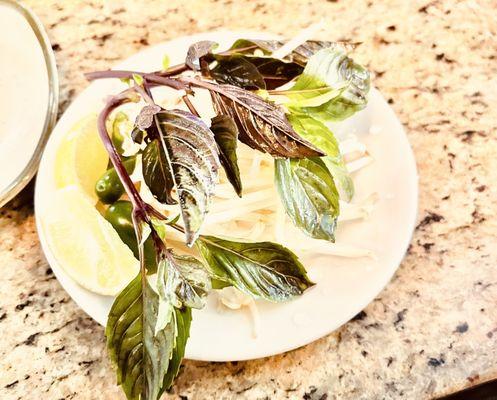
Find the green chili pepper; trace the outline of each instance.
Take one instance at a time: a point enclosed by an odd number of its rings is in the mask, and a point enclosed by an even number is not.
[[[124,192],[124,188],[115,169],[111,166],[97,181],[95,187],[95,191],[97,195],[102,202],[106,204],[110,204],[115,202],[122,196]],[[124,167],[128,173],[132,173],[135,165],[136,157],[133,157],[123,162]]]
[[[132,213],[133,207],[130,201],[120,200],[110,206],[106,211],[104,216],[106,220],[110,222],[122,240],[133,252],[136,258],[139,258],[139,250],[132,219]],[[149,271],[155,270],[156,263],[155,250],[152,239],[148,237],[144,244],[144,252],[145,262],[148,267]]]

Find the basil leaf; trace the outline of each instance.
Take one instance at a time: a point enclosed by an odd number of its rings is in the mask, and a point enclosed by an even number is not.
[[[238,131],[235,123],[232,118],[226,115],[218,115],[211,120],[211,125],[210,129],[214,133],[214,137],[219,148],[220,157],[220,161],[226,173],[226,175],[239,197],[242,195],[242,183],[239,170],[236,151],[237,147]]]
[[[292,157],[297,158],[324,155],[321,151],[297,134],[289,123],[283,110],[275,105],[248,91],[231,85],[217,85],[216,90],[211,91],[214,107],[218,114],[230,116],[235,122],[238,128],[240,141],[257,150],[268,153],[275,157]]]
[[[209,269],[215,279],[228,283],[249,294],[276,302],[286,301],[300,295],[308,288],[314,285],[307,276],[305,269],[296,256],[289,250],[281,245],[269,242],[247,243],[236,242],[211,236],[200,236],[196,244]]]
[[[143,142],[145,131],[140,129],[135,126],[131,132],[130,136],[133,141],[134,142],[140,144]]]
[[[140,111],[135,120],[135,127],[143,131],[150,127],[153,123],[153,116],[161,111],[161,107],[157,105],[152,105],[146,104]]]
[[[310,58],[318,52],[324,49],[334,48],[338,48],[342,49],[347,53],[355,49],[360,43],[354,42],[348,42],[344,41],[336,42],[327,41],[309,40],[297,47],[291,54],[291,58],[294,62],[298,63],[303,66],[305,66]]]
[[[265,89],[266,85],[263,77],[259,72],[256,66],[249,61],[244,57],[240,55],[233,55],[229,56],[216,56],[217,65],[210,70],[210,75],[219,83],[234,85],[246,89]]]
[[[303,69],[300,65],[290,62],[285,62],[276,58],[248,56],[239,54],[229,55],[231,56],[215,55],[211,58],[218,63],[210,72],[211,76],[219,83],[226,84],[230,84],[247,89],[259,88],[260,89],[273,89],[286,83],[302,73]]]
[[[114,228],[123,242],[130,248],[137,259],[140,257],[138,244],[132,218],[133,209],[132,202],[125,200],[118,200],[109,206],[105,212],[104,217]],[[143,254],[144,260],[147,266],[147,273],[155,272],[156,268],[156,254],[153,240],[149,237],[144,242]]]
[[[217,42],[209,41],[200,41],[191,45],[188,50],[185,62],[187,66],[194,70],[200,70],[200,58],[206,55],[212,53],[210,52],[218,46]]]
[[[278,191],[287,214],[294,224],[310,236],[317,239],[324,239],[334,242],[334,234],[339,213],[339,196],[333,179],[325,165],[318,157],[310,159],[275,159],[275,178]]]
[[[266,89],[271,90],[283,85],[290,81],[302,73],[303,69],[300,65],[293,62],[286,62],[279,59],[268,57],[263,57],[247,56],[247,60],[255,66],[264,79],[265,83]]]
[[[170,362],[178,343],[183,347],[189,333],[185,328],[178,329],[174,310],[171,304],[167,304],[170,318],[158,331],[156,326],[159,321],[157,317],[160,300],[158,295],[151,286],[148,277],[142,287],[142,278],[140,273],[117,297],[112,306],[106,327],[107,345],[111,360],[117,369],[117,381],[122,387],[129,400],[157,400],[164,387],[164,383],[168,383],[171,375],[176,374],[178,368],[176,364]],[[184,349],[178,347],[177,354],[181,355]]]
[[[182,360],[184,357],[186,345],[189,335],[192,317],[190,308],[186,307],[180,309],[174,308],[175,314],[177,332],[176,345],[173,351],[167,372],[164,378],[162,387],[159,394],[159,398],[164,391],[169,389],[172,385],[175,378],[178,374]]]
[[[344,161],[339,149],[339,145],[335,137],[329,128],[322,123],[305,114],[289,114],[287,117],[295,131],[301,136],[325,152],[327,155],[321,158],[329,170],[340,193],[340,197],[345,199],[345,201],[350,201],[354,194],[354,186],[352,178],[348,172]]]
[[[265,54],[269,54],[278,48],[277,41],[253,39],[237,39],[232,45],[229,50],[239,50],[243,54],[249,53],[253,53],[255,49],[261,49]],[[273,43],[275,43],[274,49],[270,49]]]
[[[144,223],[135,223],[142,270],[139,274],[116,298],[109,314],[106,330],[107,344],[111,359],[116,366],[118,382],[122,387],[128,399],[157,400],[164,390],[169,388],[178,372],[183,357],[191,323],[191,307],[203,307],[205,297],[210,288],[210,278],[201,263],[193,257],[175,255],[164,247],[156,245],[155,249],[157,269],[156,274],[146,275],[144,271],[148,272],[151,265],[147,265],[144,256],[144,242],[151,236],[156,244],[161,240],[154,228]]]
[[[143,151],[142,158],[142,172],[144,180],[154,197],[160,202],[172,205],[177,203],[172,196],[171,192],[174,186],[174,181],[168,161],[159,139],[155,139],[149,142]]]
[[[292,89],[285,91],[285,95],[290,101],[284,105],[291,111],[296,110],[309,109],[311,106],[314,109],[338,97],[343,93],[345,86],[340,87],[336,89],[327,86],[318,87],[309,89]]]
[[[160,272],[163,268],[168,270],[171,277],[171,283],[174,287],[175,298],[172,302],[178,307],[187,306],[187,307],[200,309],[204,307],[205,303],[205,298],[211,288],[211,283],[209,274],[201,262],[194,257],[181,255],[172,254],[169,258],[169,263],[163,263],[159,265],[159,276],[163,276]]]
[[[346,42],[336,42],[312,40],[309,40],[295,48],[288,56],[284,57],[302,66],[305,66],[309,58],[322,49],[333,47],[340,47],[347,51],[351,51],[360,43]],[[240,49],[243,54],[253,53],[255,48],[262,50],[264,54],[268,55],[284,45],[286,41],[276,40],[239,39],[231,46],[230,50]],[[246,48],[251,48],[247,50],[242,50]]]
[[[338,122],[346,119],[365,108],[367,101],[362,104],[358,104],[340,96],[328,102],[316,107],[306,107],[301,109],[301,111],[306,113],[315,118],[323,122]]]
[[[289,92],[288,96],[295,101],[295,97],[299,100],[322,96],[328,92],[336,95],[329,98],[322,97],[320,102],[313,104],[306,104],[306,108],[301,104],[289,105],[293,108],[308,114],[314,118],[325,122],[343,120],[366,106],[370,83],[368,71],[348,57],[346,51],[338,45],[320,51],[310,58],[303,72]]]
[[[155,115],[157,128],[160,133],[162,147],[166,156],[169,170],[173,172],[173,178],[180,203],[181,213],[185,228],[187,246],[191,246],[196,239],[201,225],[208,210],[210,199],[213,194],[219,165],[218,150],[213,134],[201,119],[190,113],[180,110],[164,110]]]

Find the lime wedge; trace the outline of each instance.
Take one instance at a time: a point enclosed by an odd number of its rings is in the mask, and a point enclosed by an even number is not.
[[[79,284],[90,291],[104,295],[116,295],[135,277],[139,269],[139,263],[129,248],[122,241],[112,226],[93,206],[93,200],[82,191],[80,187],[73,185],[57,190],[51,204],[42,213],[41,218],[43,228],[47,237],[49,246],[60,265],[69,276]]]
[[[96,114],[91,114],[84,118],[72,127],[72,128],[65,136],[59,146],[55,158],[54,174],[56,187],[61,188],[73,185],[79,186],[87,196],[93,199],[94,205],[98,200],[94,189],[96,181],[106,171],[108,162],[108,156],[99,136],[97,128],[97,118]]]

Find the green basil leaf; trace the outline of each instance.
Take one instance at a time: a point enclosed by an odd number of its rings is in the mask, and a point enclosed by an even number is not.
[[[310,159],[275,159],[275,178],[278,191],[287,214],[294,224],[310,236],[317,239],[324,239],[334,242],[334,234],[339,213],[339,198],[336,186],[331,175],[323,162],[318,158]]]
[[[301,111],[323,122],[338,122],[346,119],[365,108],[366,103],[358,104],[340,96],[317,107],[305,107],[301,109]]]
[[[177,329],[174,309],[171,304],[165,306],[169,308],[171,318],[158,330],[156,330],[158,310],[160,302],[159,296],[151,286],[148,277],[142,286],[142,278],[140,273],[117,297],[112,306],[106,327],[107,345],[111,360],[117,369],[117,379],[129,400],[157,400],[164,386],[164,380],[170,373],[170,361],[177,343],[186,339],[189,333]],[[177,371],[177,367],[173,365]]]
[[[211,91],[214,107],[218,114],[230,116],[235,122],[238,128],[240,141],[257,150],[270,154],[275,157],[292,157],[297,158],[324,155],[321,151],[298,135],[289,123],[283,110],[279,107],[246,90],[230,85],[216,85],[216,91]]]
[[[276,302],[286,301],[300,295],[308,288],[314,285],[307,276],[305,269],[295,254],[281,245],[269,242],[247,243],[236,242],[211,236],[200,236],[196,244],[212,275],[217,280],[228,283],[249,294]]]
[[[182,360],[184,357],[186,345],[189,335],[192,317],[190,308],[186,307],[180,309],[175,308],[175,315],[177,331],[176,345],[173,351],[168,370],[164,378],[162,387],[159,396],[166,390],[168,390],[172,385],[175,378],[178,374]]]
[[[128,399],[138,399],[143,389],[143,356],[142,327],[142,315],[143,303],[142,298],[141,275],[138,275],[117,297],[113,304],[109,314],[106,328],[107,344],[108,349],[111,360],[117,369],[117,384],[121,385]]]
[[[157,128],[160,133],[162,147],[166,156],[169,171],[173,171],[173,178],[180,203],[181,213],[185,228],[187,246],[191,246],[196,239],[200,228],[209,207],[210,199],[214,192],[219,164],[218,149],[212,132],[201,119],[190,113],[180,110],[164,110],[154,115]]]
[[[289,114],[287,117],[295,131],[302,137],[315,145],[327,154],[320,158],[325,164],[333,177],[335,183],[340,193],[340,197],[346,201],[350,201],[354,194],[354,186],[352,178],[348,172],[344,161],[339,149],[339,144],[332,132],[326,125],[305,114]]]
[[[242,195],[242,183],[238,166],[236,150],[237,150],[238,130],[236,125],[232,118],[226,115],[218,115],[211,120],[211,125],[210,129],[214,133],[214,137],[219,148],[220,157],[220,161],[226,173],[227,178],[240,198]]]
[[[216,66],[210,70],[210,75],[219,83],[234,85],[246,89],[265,89],[266,85],[263,77],[259,72],[256,66],[249,61],[242,55],[232,55],[230,56],[217,56],[214,58],[217,62]]]
[[[202,264],[193,257],[176,256],[164,247],[156,248],[157,274],[147,275],[142,272],[117,296],[110,311],[106,328],[107,344],[111,359],[117,368],[117,379],[129,400],[157,400],[164,390],[169,388],[178,372],[183,357],[191,323],[191,306],[202,307],[204,299],[210,287],[210,278]],[[141,264],[147,263],[144,257],[144,242],[150,234],[154,240],[160,240],[156,232],[148,224],[138,223],[136,232],[138,240]],[[142,269],[148,271],[150,265],[142,265]]]
[[[334,46],[319,51],[310,58],[303,72],[289,92],[289,97],[298,103],[290,106],[321,121],[338,121],[346,118],[365,107],[367,103],[367,96],[370,85],[369,72],[347,56],[346,50],[339,46]],[[321,101],[304,107],[299,101],[311,99],[319,95]],[[326,99],[326,90],[337,95]]]
[[[174,186],[174,181],[167,157],[161,144],[159,139],[154,139],[148,143],[143,151],[142,158],[142,172],[144,180],[154,197],[160,202],[172,205],[177,203],[172,196],[171,192]]]
[[[291,59],[295,62],[301,65],[305,66],[310,58],[318,52],[324,49],[334,48],[338,48],[342,49],[348,53],[355,49],[360,43],[344,41],[336,42],[327,41],[309,40],[302,44],[292,51],[291,55]]]
[[[326,86],[316,88],[297,90],[292,89],[285,91],[285,95],[290,101],[284,105],[291,111],[297,109],[310,108],[310,107],[314,108],[322,105],[338,97],[343,93],[344,87],[336,89]]]

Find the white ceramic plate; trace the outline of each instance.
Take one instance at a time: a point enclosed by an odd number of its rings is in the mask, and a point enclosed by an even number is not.
[[[204,310],[194,312],[191,336],[186,349],[186,357],[191,359],[215,361],[243,360],[263,357],[291,350],[323,337],[345,323],[372,301],[388,282],[401,262],[410,240],[415,222],[417,206],[417,177],[414,157],[400,122],[378,91],[372,90],[368,107],[336,128],[337,135],[356,133],[367,146],[376,162],[355,174],[356,197],[360,199],[374,192],[380,194],[380,199],[371,217],[362,222],[342,224],[337,235],[337,241],[374,250],[376,258],[351,259],[336,257],[320,257],[306,265],[311,279],[318,284],[295,301],[284,304],[257,303],[260,314],[260,329],[257,337],[253,337],[253,327],[249,315],[242,311],[219,312],[214,295],[210,297],[207,306]],[[115,80],[94,82],[76,98],[60,119],[51,136],[42,159],[37,179],[35,199],[38,229],[42,246],[48,261],[61,284],[79,306],[98,322],[104,324],[113,299],[88,292],[69,278],[47,245],[47,239],[41,227],[39,210],[49,205],[55,189],[53,178],[54,155],[60,141],[74,123],[90,112],[98,111],[107,96],[122,89],[122,83]],[[268,38],[273,37],[252,32],[218,32],[181,38],[145,49],[120,64],[115,68],[148,71],[160,69],[164,54],[169,54],[172,64],[182,62],[189,44],[199,40],[213,40],[220,43],[220,48],[225,48],[239,37]],[[376,133],[369,133],[371,125]]]

